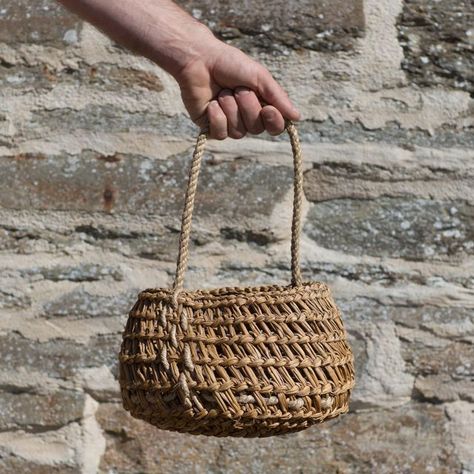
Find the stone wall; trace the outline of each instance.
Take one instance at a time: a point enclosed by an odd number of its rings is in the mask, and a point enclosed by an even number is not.
[[[123,324],[139,288],[172,283],[183,186],[196,129],[186,116],[175,82],[152,63],[127,53],[49,0],[2,0],[0,14],[0,472],[5,473],[391,473],[474,473],[474,316],[474,183],[472,90],[473,52],[472,7],[465,1],[406,0],[274,1],[270,13],[262,0],[241,3],[186,0],[181,3],[227,41],[241,47],[268,66],[304,114],[300,128],[305,160],[305,220],[302,244],[304,277],[328,281],[341,307],[356,356],[358,378],[350,415],[295,435],[263,440],[202,439],[159,431],[131,418],[121,407],[116,377],[116,360]],[[289,276],[289,229],[291,194],[291,162],[287,138],[256,137],[210,143],[200,182],[187,287],[288,282]]]

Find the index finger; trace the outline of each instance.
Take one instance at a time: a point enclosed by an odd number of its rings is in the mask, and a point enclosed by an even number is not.
[[[269,71],[264,68],[262,68],[257,78],[257,93],[267,104],[272,105],[287,119],[296,121],[300,119],[301,114],[291,102],[287,94],[274,78]]]

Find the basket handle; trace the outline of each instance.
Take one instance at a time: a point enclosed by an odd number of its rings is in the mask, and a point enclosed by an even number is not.
[[[184,278],[187,267],[189,252],[189,245],[192,217],[199,173],[202,159],[207,141],[208,132],[205,128],[200,133],[197,139],[190,168],[182,216],[179,245],[179,249],[175,277],[173,285],[173,300],[177,305],[177,299],[178,295],[183,288]],[[286,121],[286,130],[289,136],[293,155],[294,171],[294,187],[293,210],[291,233],[291,258],[292,286],[296,286],[302,284],[300,261],[301,205],[302,207],[303,184],[302,155],[301,147],[297,131],[295,125],[290,121]]]

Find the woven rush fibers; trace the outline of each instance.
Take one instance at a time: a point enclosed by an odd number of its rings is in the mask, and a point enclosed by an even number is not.
[[[163,429],[219,436],[267,436],[301,430],[347,411],[350,390],[354,383],[353,360],[340,316],[326,285],[319,283],[306,283],[297,288],[272,286],[216,289],[208,291],[182,292],[180,306],[188,324],[184,331],[170,301],[172,291],[151,289],[141,293],[128,318],[120,358],[120,378],[124,406],[132,415]],[[187,344],[194,371],[189,370],[188,389],[191,403],[184,405],[185,395],[176,383],[181,357]],[[169,368],[165,370],[162,363],[163,350],[167,353]],[[176,348],[171,341],[172,327],[176,327]]]
[[[328,288],[324,283],[302,281],[299,254],[299,238],[301,230],[302,181],[303,177],[301,149],[296,129],[290,121],[286,129],[290,137],[294,162],[294,192],[291,234],[291,282],[288,286],[226,287],[209,290],[185,291],[183,285],[188,257],[192,215],[199,171],[207,137],[207,131],[200,132],[193,156],[185,197],[175,278],[172,288],[143,290],[130,313],[124,333],[120,356],[120,384],[124,408],[134,416],[163,429],[214,436],[264,437],[301,430],[347,411],[350,393],[354,383],[353,355],[348,344],[341,317]]]

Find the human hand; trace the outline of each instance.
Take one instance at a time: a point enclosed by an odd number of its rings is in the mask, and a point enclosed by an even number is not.
[[[209,44],[204,44],[201,53],[193,58],[178,72],[174,75],[180,87],[183,102],[193,121],[203,129],[209,123],[209,133],[211,138],[222,140],[228,137],[239,139],[247,134],[260,134],[265,130],[272,135],[279,135],[285,129],[285,119],[298,120],[301,116],[289,99],[286,93],[275,80],[267,69],[238,49],[214,38]]]
[[[192,17],[170,0],[72,0],[58,0],[64,5],[100,29],[118,43],[150,59],[175,77],[180,87],[184,104],[194,122],[203,128],[209,123],[211,138],[223,139],[227,137],[241,138],[247,133],[258,134],[266,130],[273,136],[284,131],[285,119],[299,120],[299,113],[292,105],[287,95],[266,68],[236,48],[219,41],[206,26]]]

